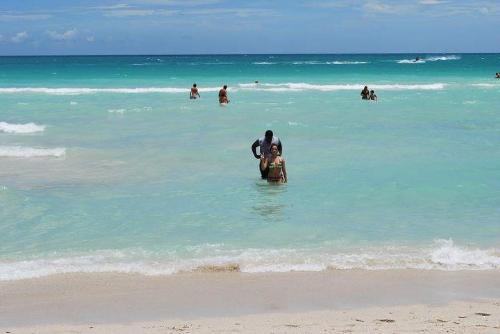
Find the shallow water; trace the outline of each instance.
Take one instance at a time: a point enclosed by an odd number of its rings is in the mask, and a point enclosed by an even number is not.
[[[422,62],[414,63],[414,55],[283,55],[104,57],[0,57],[0,280],[33,277],[59,272],[90,271],[114,271],[167,274],[208,265],[238,264],[243,271],[323,270],[327,268],[356,268],[491,269],[500,267],[500,114],[500,81],[493,78],[500,65],[499,54],[427,55]],[[272,186],[259,179],[258,162],[252,155],[249,146],[269,128],[282,139],[289,177],[287,185]],[[376,90],[379,102],[360,101],[359,92],[364,84]],[[228,83],[231,104],[221,108],[217,102],[217,90]],[[189,87],[195,81],[200,88],[201,100],[188,100]]]

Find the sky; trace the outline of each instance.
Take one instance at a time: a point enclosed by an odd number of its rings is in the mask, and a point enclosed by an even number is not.
[[[0,55],[146,54],[305,53],[419,53],[500,52],[500,0],[255,0],[10,0],[0,0]]]

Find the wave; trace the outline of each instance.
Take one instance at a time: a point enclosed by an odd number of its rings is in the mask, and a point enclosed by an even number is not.
[[[47,157],[60,157],[64,156],[66,152],[66,148],[39,148],[16,146],[0,146],[0,157],[19,158]]]
[[[34,123],[18,124],[13,124],[5,122],[0,122],[0,132],[10,133],[17,134],[26,134],[31,133],[42,132],[46,129],[44,125],[38,125]]]
[[[427,61],[440,61],[455,60],[459,60],[462,58],[459,56],[454,55],[450,55],[448,56],[437,56],[431,57],[424,59]]]
[[[323,248],[313,249],[253,249],[235,250],[227,249],[222,245],[205,245],[187,248],[188,257],[180,256],[175,252],[157,253],[149,252],[139,249],[97,251],[92,253],[61,257],[54,254],[47,258],[26,259],[19,261],[0,261],[0,281],[41,277],[56,274],[81,272],[86,273],[110,272],[129,273],[137,273],[147,275],[169,275],[181,272],[192,271],[214,272],[225,271],[235,271],[249,273],[305,271],[346,270],[358,269],[371,270],[406,269],[455,271],[460,270],[485,270],[500,269],[500,249],[475,249],[456,246],[452,240],[437,240],[429,247],[417,247],[413,248],[389,246],[380,248],[360,249],[349,252],[337,252]]]
[[[398,60],[397,63],[400,64],[421,64],[426,63],[426,61],[422,59],[418,60],[412,59],[405,59],[401,60]]]
[[[80,95],[102,93],[129,94],[165,93],[188,93],[190,88],[163,87],[117,88],[57,88],[29,87],[19,88],[0,88],[0,94],[32,93],[38,94],[61,95]],[[202,92],[218,91],[221,87],[210,87],[198,89]]]
[[[370,62],[360,61],[334,61],[332,62],[327,62],[327,64],[342,65],[354,65],[363,64],[367,64]]]
[[[442,61],[455,60],[459,60],[462,58],[459,56],[454,55],[451,55],[447,56],[434,56],[426,58],[422,58],[418,60],[413,59],[409,59],[397,60],[397,63],[402,64],[422,64],[428,62]]]
[[[107,111],[110,113],[115,113],[122,114],[127,110],[125,109],[108,109]]]
[[[18,94],[27,93],[57,95],[79,95],[104,93],[119,94],[148,94],[157,93],[170,94],[189,93],[190,88],[172,87],[150,87],[128,88],[49,88],[27,87],[21,88],[14,87],[10,88],[0,88],[0,94]],[[235,88],[229,87],[229,91],[248,90],[267,91],[274,92],[291,91],[314,90],[325,91],[348,90],[361,90],[365,84],[325,84],[293,83],[266,84],[254,83],[248,84],[240,83]],[[379,84],[369,85],[374,89],[397,90],[439,90],[444,89],[445,84],[441,83],[433,83],[431,84]],[[199,87],[199,92],[216,92],[222,87]]]
[[[291,63],[294,65],[343,65],[349,65],[362,64],[366,64],[369,62],[361,61],[295,61]]]
[[[291,91],[299,91],[310,90],[327,91],[350,90],[362,90],[365,85],[363,84],[329,84],[321,85],[317,84],[299,83],[264,84],[248,83],[250,84],[239,84],[238,87],[243,90],[261,90],[278,92]],[[446,84],[442,83],[433,83],[431,84],[370,84],[369,87],[374,89],[387,90],[441,90],[445,88]]]
[[[479,83],[475,84],[471,84],[469,85],[475,87],[488,88],[500,88],[500,84],[484,83]]]

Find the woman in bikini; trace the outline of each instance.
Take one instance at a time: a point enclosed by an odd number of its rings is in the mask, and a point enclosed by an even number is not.
[[[279,155],[278,146],[277,144],[272,144],[270,148],[271,156],[267,157],[261,157],[261,169],[265,170],[267,167],[269,170],[268,176],[267,181],[271,183],[287,183],[287,176],[285,164],[285,160]]]

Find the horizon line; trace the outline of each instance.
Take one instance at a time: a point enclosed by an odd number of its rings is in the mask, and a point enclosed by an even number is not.
[[[458,54],[500,54],[500,52],[422,52],[418,53],[414,52],[380,52],[372,53],[368,52],[352,53],[342,53],[305,52],[301,53],[191,53],[193,54],[185,53],[173,53],[169,54],[165,53],[137,54],[114,54],[110,53],[94,54],[35,54],[31,55],[27,54],[0,55],[0,57],[96,57],[100,56],[105,57],[115,57],[138,56],[138,57],[145,56],[246,56],[250,55],[254,56],[263,55],[399,55],[403,54],[408,55],[420,55],[424,54],[431,55]]]

